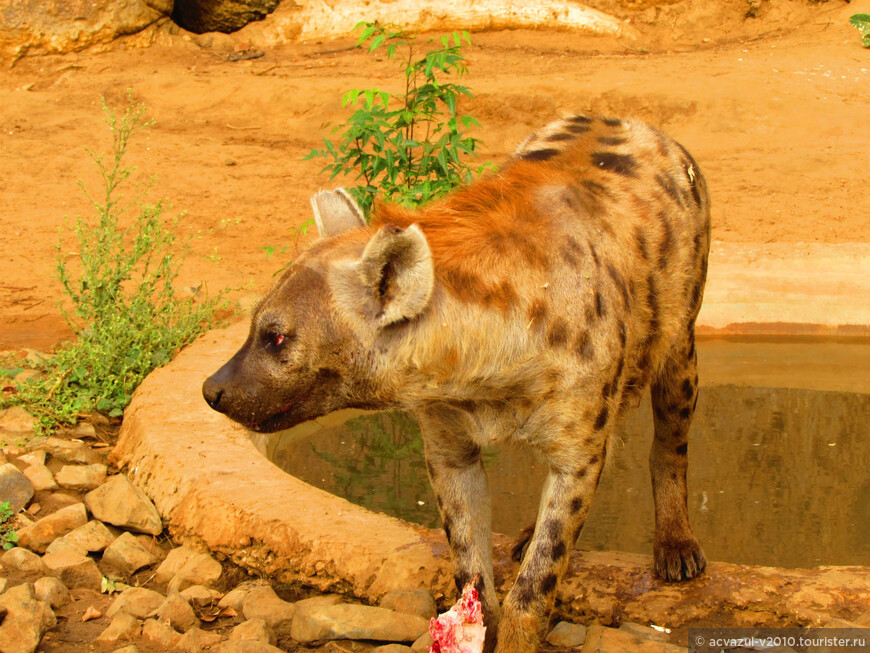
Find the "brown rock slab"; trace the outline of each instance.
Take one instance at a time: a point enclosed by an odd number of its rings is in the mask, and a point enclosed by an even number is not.
[[[107,473],[107,466],[101,463],[97,463],[90,465],[65,465],[59,470],[55,476],[55,481],[63,488],[79,492],[86,492],[95,489],[105,482]]]
[[[155,619],[148,619],[143,623],[141,635],[143,639],[157,647],[164,650],[174,650],[178,645],[181,635],[174,629],[168,625]]]
[[[100,566],[107,577],[117,578],[131,575],[140,569],[156,562],[156,558],[132,533],[124,532],[109,545],[104,551]]]
[[[119,613],[113,617],[111,622],[107,628],[99,634],[93,643],[104,646],[114,646],[124,642],[131,641],[137,638],[141,632],[139,621],[134,617],[125,613]]]
[[[410,648],[417,653],[427,653],[429,648],[433,642],[431,637],[428,632],[427,632],[422,635],[412,644]]]
[[[45,632],[56,625],[55,615],[48,605],[36,599],[33,586],[28,583],[11,588],[0,596],[0,614],[5,614],[0,625],[0,650],[4,653],[34,653]]]
[[[419,616],[399,613],[377,607],[349,604],[338,604],[311,611],[305,614],[305,618],[293,619],[291,635],[294,640],[304,643],[337,639],[366,640],[397,642],[413,642],[428,630],[429,621]]]
[[[291,633],[291,625],[297,610],[296,605],[280,599],[269,585],[255,588],[248,592],[243,601],[242,608],[242,614],[249,620],[263,620],[273,632],[279,636]]]
[[[71,543],[76,545],[89,552],[99,552],[104,550],[115,541],[116,537],[105,524],[97,520],[90,520],[85,524],[74,529],[65,535],[63,539]]]
[[[426,619],[431,619],[437,615],[435,602],[430,592],[421,588],[415,589],[406,589],[394,590],[384,595],[379,603],[380,607],[398,612],[420,616]]]
[[[197,553],[185,562],[169,583],[168,592],[179,592],[193,585],[202,585],[208,587],[215,587],[219,586],[223,572],[221,564],[207,553]]]
[[[44,552],[49,544],[55,540],[87,522],[87,512],[83,503],[74,503],[42,518],[30,526],[18,531],[19,545],[40,553]]]
[[[34,495],[34,486],[30,479],[14,465],[9,462],[0,466],[0,496],[4,502],[9,502],[11,510],[16,513],[23,509]]]
[[[369,653],[412,653],[413,649],[411,647],[400,644],[390,643],[373,648]]]
[[[86,556],[80,555],[73,552],[61,552],[44,555],[42,560],[49,574],[57,578],[69,589],[90,589],[96,591],[101,591],[102,574],[94,561]]]
[[[51,542],[46,548],[45,554],[68,552],[72,552],[81,555],[87,555],[88,551],[80,546],[65,539],[65,537],[60,537]]]
[[[168,584],[172,579],[185,564],[199,552],[189,547],[183,545],[169,551],[166,557],[156,570],[155,580],[161,584]]]
[[[0,410],[0,429],[16,433],[26,433],[33,432],[37,424],[37,420],[21,406],[13,406],[9,408]]]
[[[116,598],[106,612],[106,616],[111,618],[122,612],[143,620],[152,614],[161,606],[165,599],[163,595],[155,591],[142,587],[124,589]]]
[[[5,552],[0,559],[3,565],[11,569],[28,572],[32,572],[44,574],[46,570],[41,558],[36,554],[29,550],[21,547],[13,547]]]
[[[143,491],[131,484],[125,475],[119,474],[112,477],[98,488],[88,493],[84,499],[89,511],[99,520],[123,528],[137,532],[156,535],[162,531],[162,522],[153,503]]]
[[[272,645],[276,644],[276,638],[275,633],[269,626],[263,618],[252,618],[236,626],[229,635],[229,640],[253,640],[266,643]]]
[[[43,464],[32,464],[25,468],[22,473],[29,479],[32,484],[35,491],[52,491],[58,489],[59,486],[50,470]]]
[[[36,466],[45,465],[46,453],[44,450],[35,450],[17,457],[18,462],[28,466]]]
[[[667,633],[655,629],[649,626],[632,622],[624,622],[620,624],[619,629],[637,636],[660,641],[669,641],[669,637]]]
[[[563,621],[561,621],[553,628],[547,636],[545,641],[549,644],[559,647],[575,648],[584,644],[587,630],[585,626]]]
[[[687,649],[676,645],[651,639],[626,631],[613,628],[609,628],[596,624],[588,627],[582,653],[686,653]]]
[[[192,605],[203,607],[212,604],[222,597],[220,593],[202,585],[193,585],[180,592],[180,595]]]
[[[178,649],[187,653],[202,653],[208,650],[223,639],[219,634],[203,630],[197,627],[193,627],[181,636],[177,644]]]
[[[184,633],[199,624],[199,620],[188,602],[179,593],[172,593],[164,600],[158,609],[155,616],[161,621],[168,624],[180,633]]]
[[[210,649],[210,653],[282,653],[282,649],[262,641],[246,639],[242,640],[235,640],[231,639],[220,643]]]
[[[59,579],[49,576],[45,576],[35,581],[34,586],[35,597],[39,600],[47,604],[53,609],[61,607],[69,602],[70,598],[70,593],[68,589]]]
[[[69,440],[56,437],[48,437],[37,446],[48,453],[51,457],[66,463],[83,464],[87,465],[101,463],[101,456],[83,442],[75,440]]]
[[[176,2],[172,14],[173,19],[180,27],[199,34],[206,32],[222,32],[227,33],[235,31],[254,21],[261,20],[278,6],[280,0],[185,0],[181,2]]]

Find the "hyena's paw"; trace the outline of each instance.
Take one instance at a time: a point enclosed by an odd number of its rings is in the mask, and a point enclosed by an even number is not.
[[[656,542],[654,546],[654,564],[656,575],[666,581],[681,581],[695,578],[703,572],[706,566],[706,558],[697,540],[693,538],[677,541]]]

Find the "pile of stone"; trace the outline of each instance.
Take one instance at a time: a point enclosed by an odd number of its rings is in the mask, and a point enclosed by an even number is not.
[[[428,626],[437,609],[430,593],[421,589],[397,590],[384,596],[377,607],[350,603],[337,595],[317,595],[292,602],[283,600],[265,580],[244,581],[232,588],[225,567],[208,552],[185,545],[171,548],[159,515],[151,500],[122,473],[111,473],[103,454],[79,439],[33,438],[31,433],[20,446],[6,445],[0,454],[0,501],[8,501],[16,514],[17,545],[0,555],[0,650],[4,653],[34,653],[45,635],[58,625],[56,612],[66,609],[65,618],[97,623],[103,628],[93,643],[94,650],[131,652],[159,650],[191,652],[254,653],[287,650],[301,644],[314,648],[336,640],[353,640],[376,653],[423,653],[430,644]],[[562,621],[546,638],[550,648],[582,648],[586,651],[685,651],[660,640],[660,633],[640,625],[631,630],[580,626]],[[74,595],[98,596],[101,592],[113,595],[102,612],[91,605],[71,614]],[[0,429],[7,431],[13,417],[25,424],[28,417],[9,410],[0,413]]]

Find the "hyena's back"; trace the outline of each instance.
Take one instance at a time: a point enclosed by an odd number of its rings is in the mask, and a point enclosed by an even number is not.
[[[682,146],[643,122],[574,116],[551,123],[528,138],[501,172],[465,188],[431,209],[413,213],[386,206],[375,219],[375,224],[420,225],[428,240],[439,278],[456,298],[486,313],[494,309],[517,329],[528,331],[521,344],[551,356],[574,356],[594,374],[604,358],[618,359],[619,377],[623,377],[620,407],[633,400],[656,377],[673,348],[690,340],[694,356],[693,328],[702,297],[709,249],[710,218],[707,188],[697,164]]]

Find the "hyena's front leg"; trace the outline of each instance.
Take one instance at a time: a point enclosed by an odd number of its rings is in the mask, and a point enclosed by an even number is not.
[[[480,448],[470,437],[474,425],[467,413],[444,405],[438,405],[419,413],[417,417],[422,430],[428,474],[435,495],[454,565],[454,578],[458,592],[478,575],[477,587],[487,630],[485,652],[490,653],[494,649],[499,617],[499,605],[494,585],[492,569],[491,504]]]
[[[550,471],[545,483],[535,529],[524,556],[516,582],[504,601],[498,635],[497,653],[532,653],[537,649],[555,600],[556,588],[567,567],[569,556],[587,515],[604,462],[604,444],[609,436],[609,429],[604,429],[591,438],[586,434],[564,438],[560,444],[561,451],[558,456],[547,455]],[[576,444],[585,441],[594,440],[595,444],[590,447],[581,447]]]
[[[688,433],[698,396],[697,362],[694,341],[694,330],[690,328],[686,339],[675,347],[658,378],[654,381],[651,388],[655,433],[649,460],[652,480],[655,510],[654,564],[657,575],[664,580],[676,581],[694,578],[705,569],[706,559],[689,523],[686,484]]]

